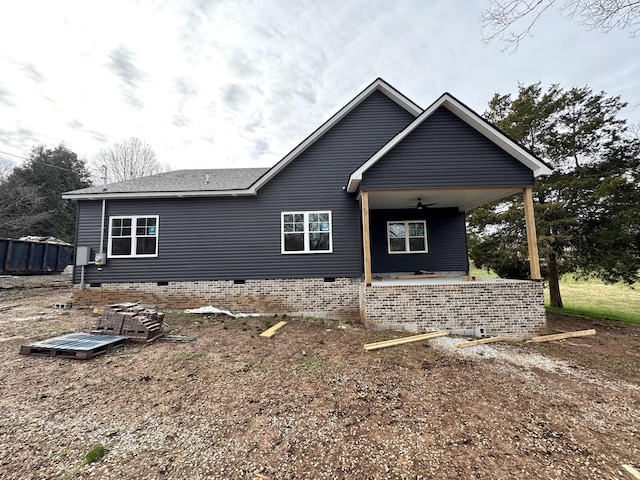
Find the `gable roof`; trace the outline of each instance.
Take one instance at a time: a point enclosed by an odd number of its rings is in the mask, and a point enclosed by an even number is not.
[[[86,198],[103,198],[162,197],[170,193],[174,196],[199,196],[204,192],[230,195],[237,194],[247,189],[259,178],[270,169],[267,168],[238,168],[234,169],[207,169],[179,170],[108,184],[105,191],[102,186],[95,186],[64,193],[63,198],[73,199]]]
[[[415,120],[399,133],[354,172],[350,177],[346,189],[350,193],[356,192],[364,174],[368,170],[374,165],[399,143],[441,107],[445,108],[533,171],[534,176],[551,174],[551,168],[534,155],[484,119],[464,104],[448,93],[444,93],[441,97],[420,114]]]
[[[407,97],[381,78],[378,78],[361,92],[312,133],[275,165],[269,169],[193,170],[193,172],[207,172],[211,175],[220,176],[224,178],[228,177],[229,182],[220,182],[225,188],[204,188],[204,184],[201,180],[203,174],[194,174],[194,183],[186,182],[178,182],[174,189],[169,174],[177,172],[167,172],[168,177],[153,179],[158,174],[151,177],[143,177],[118,184],[108,184],[108,191],[103,191],[102,187],[93,187],[64,193],[63,198],[76,200],[83,199],[161,197],[244,195],[256,195],[258,190],[277,175],[283,169],[305,151],[327,132],[373,93],[379,91],[417,118],[422,111],[420,107]],[[251,170],[255,175],[252,181],[248,184],[241,182],[240,177],[247,179],[253,174],[249,172],[244,176],[238,172],[243,170]],[[189,177],[188,170],[181,170],[183,177]],[[190,185],[188,189],[181,187],[182,183]],[[118,189],[113,191],[114,185]],[[199,181],[200,188],[196,186]]]

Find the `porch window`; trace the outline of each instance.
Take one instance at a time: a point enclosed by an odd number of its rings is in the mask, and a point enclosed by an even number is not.
[[[387,222],[388,251],[390,254],[403,253],[427,253],[426,221],[422,220],[416,221],[393,221]]]
[[[108,254],[109,257],[157,257],[158,253],[158,230],[159,216],[128,216],[126,217],[109,217],[109,227]]]
[[[314,211],[312,212],[282,212],[282,249],[281,253],[285,254],[306,253],[332,253],[332,240],[331,211]]]

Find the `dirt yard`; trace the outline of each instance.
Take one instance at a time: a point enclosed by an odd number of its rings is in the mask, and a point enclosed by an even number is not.
[[[630,463],[640,470],[640,329],[612,323],[557,317],[549,318],[550,332],[596,328],[597,335],[544,344],[492,345],[458,349],[452,346],[462,339],[448,337],[370,352],[363,350],[363,344],[404,335],[393,331],[368,331],[330,321],[293,319],[271,339],[257,337],[274,318],[233,319],[172,313],[167,317],[168,334],[198,336],[195,342],[179,343],[157,342],[142,348],[138,344],[86,361],[18,355],[20,345],[72,331],[89,331],[95,322],[89,310],[56,310],[50,306],[72,299],[67,281],[31,280],[21,286],[0,277],[0,478],[5,479],[295,479],[415,479],[419,478],[484,479],[633,479],[621,466]],[[106,454],[93,463],[83,464],[86,455],[97,443],[106,447]]]

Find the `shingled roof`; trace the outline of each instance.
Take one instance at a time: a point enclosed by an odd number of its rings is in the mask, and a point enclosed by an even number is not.
[[[238,168],[234,169],[207,169],[179,170],[108,184],[105,191],[102,186],[95,186],[67,192],[62,196],[66,198],[75,198],[96,195],[113,197],[122,194],[129,196],[137,194],[170,193],[178,194],[182,192],[187,194],[197,192],[231,192],[237,190],[245,190],[270,169],[267,168]]]

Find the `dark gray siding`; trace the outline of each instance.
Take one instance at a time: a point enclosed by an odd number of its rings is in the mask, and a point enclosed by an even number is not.
[[[483,187],[492,186],[531,186],[534,182],[532,171],[445,108],[441,107],[428,118],[365,173],[360,186],[361,190],[396,188]]]
[[[173,281],[258,278],[357,277],[362,274],[361,234],[358,201],[343,189],[351,173],[415,118],[380,92],[375,92],[283,170],[253,197],[107,201],[107,215],[159,215],[159,258],[129,259],[108,259],[108,263],[100,272],[93,266],[87,268],[86,281],[91,283],[155,281]],[[333,254],[281,255],[281,211],[305,211],[310,210],[332,210]],[[97,251],[99,244],[101,201],[80,201],[78,245],[88,245]]]
[[[376,273],[401,272],[414,272],[419,270],[436,271],[468,271],[468,263],[465,220],[465,214],[454,208],[428,209],[423,213],[414,209],[406,210],[371,210],[370,227],[371,237],[372,271]],[[428,254],[389,254],[387,244],[387,221],[422,220],[426,220],[427,230]]]

